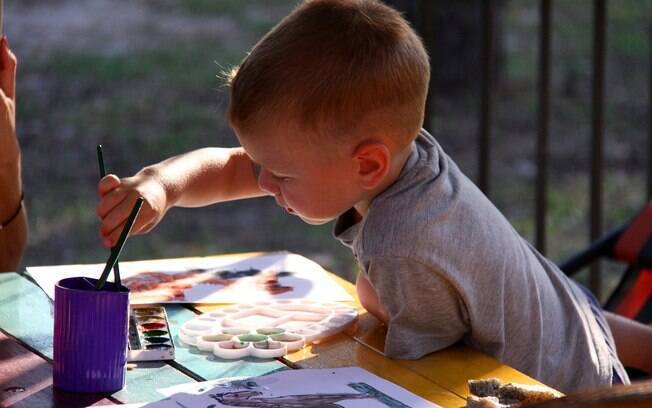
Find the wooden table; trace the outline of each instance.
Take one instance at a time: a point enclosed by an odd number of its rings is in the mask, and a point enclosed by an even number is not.
[[[277,370],[307,368],[331,368],[349,366],[358,366],[395,383],[426,399],[446,407],[460,407],[465,405],[468,379],[496,377],[504,381],[539,384],[537,381],[481,353],[462,345],[457,345],[415,361],[388,359],[382,355],[385,329],[377,320],[363,310],[356,300],[355,304],[360,313],[358,323],[346,333],[336,335],[318,344],[308,346],[297,352],[276,360],[259,360],[251,359],[231,361],[213,359],[183,346],[176,336],[180,325],[200,312],[211,310],[219,306],[202,306],[195,308],[173,305],[166,307],[176,346],[176,360],[168,363],[158,362],[139,363],[127,371],[127,384],[124,389],[111,395],[68,393],[52,388],[53,324],[52,303],[37,285],[21,274],[3,272],[0,276],[0,406],[49,407],[71,407],[93,405],[107,405],[153,401],[163,397],[157,389],[190,382],[236,376],[253,376],[266,374]],[[355,290],[352,284],[332,274],[334,279],[355,297]]]

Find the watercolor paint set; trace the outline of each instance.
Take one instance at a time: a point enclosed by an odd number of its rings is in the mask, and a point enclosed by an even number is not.
[[[160,306],[147,305],[133,306],[130,308],[129,325],[129,341],[128,362],[147,361],[174,360],[175,356],[175,348],[169,326],[167,315],[164,307]]]
[[[321,302],[309,299],[280,299],[250,303],[231,304],[227,307],[207,312],[185,322],[181,327],[178,334],[181,342],[205,352],[211,352],[216,356],[223,359],[238,359],[247,357],[262,358],[277,358],[300,349],[306,344],[315,343],[327,337],[343,331],[357,319],[358,312],[354,307],[333,302]]]

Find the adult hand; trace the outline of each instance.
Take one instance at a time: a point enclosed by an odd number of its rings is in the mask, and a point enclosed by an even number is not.
[[[132,236],[148,232],[158,224],[167,210],[167,197],[165,189],[157,179],[145,171],[140,171],[136,176],[121,179],[111,174],[101,179],[98,185],[98,192],[100,200],[95,211],[102,221],[100,229],[100,233],[104,246],[111,247],[116,244],[120,234],[138,197],[143,197],[144,203],[131,231]]]

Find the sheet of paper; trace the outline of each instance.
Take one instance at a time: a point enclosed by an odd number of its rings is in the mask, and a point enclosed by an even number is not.
[[[358,408],[429,408],[438,406],[390,382],[357,367],[349,367],[334,369],[300,369],[283,371],[259,377],[226,379],[178,385],[158,391],[168,398],[151,403],[129,406],[150,408],[209,407],[327,407]]]
[[[289,299],[308,298],[320,301],[349,301],[354,300],[318,264],[302,256],[285,252],[260,255],[234,254],[217,257],[198,257],[126,262],[120,262],[120,270],[123,284],[129,287],[131,291],[130,303],[135,304],[160,303],[239,303],[245,301],[250,302],[274,299]],[[37,267],[27,267],[27,271],[50,298],[54,299],[54,287],[57,281],[64,278],[79,276],[99,278],[105,264],[81,264]]]

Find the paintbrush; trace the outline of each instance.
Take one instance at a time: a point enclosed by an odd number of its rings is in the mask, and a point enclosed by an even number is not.
[[[117,261],[140,210],[145,200],[140,196],[135,203],[124,227],[121,233],[117,243],[112,249],[104,269],[98,281],[95,286],[96,290],[101,290],[105,283],[111,270]]]
[[[102,145],[100,143],[97,147],[97,155],[99,168],[100,178],[106,177],[106,171],[104,162],[103,155]],[[116,261],[114,268],[113,267],[114,273],[114,282],[115,290],[118,291],[121,286],[121,279],[119,267],[119,263]]]

